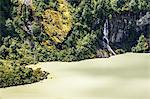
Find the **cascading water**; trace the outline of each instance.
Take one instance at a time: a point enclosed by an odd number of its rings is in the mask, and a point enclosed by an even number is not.
[[[23,0],[23,3],[27,6],[31,5],[32,1],[33,0]]]
[[[34,36],[33,31],[32,22],[29,18],[30,13],[29,10],[31,7],[30,8],[32,1],[33,0],[22,0],[23,4],[24,4],[26,13],[25,14],[25,18],[26,18],[24,22],[24,25],[21,27],[25,30],[23,31],[26,31],[27,34],[30,35],[28,38],[27,37],[25,41],[28,42],[28,43],[30,46],[32,50],[35,46],[34,42],[32,40],[33,38],[32,37]],[[32,39],[31,40],[31,38],[32,38]]]
[[[104,49],[106,49],[112,53],[112,54],[116,55],[116,54],[112,49],[109,44],[108,33],[109,35],[109,29],[108,24],[109,26],[108,20],[107,18],[104,24],[104,28],[103,33],[104,34],[103,39],[103,43]]]

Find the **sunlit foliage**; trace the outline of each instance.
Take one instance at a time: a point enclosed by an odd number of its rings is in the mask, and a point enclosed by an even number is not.
[[[57,5],[57,10],[52,9],[50,8],[44,11],[44,13],[42,15],[43,19],[42,23],[44,27],[44,31],[51,37],[51,39],[57,43],[60,43],[64,41],[64,39],[68,33],[71,29],[72,25],[72,17],[68,7],[66,6],[68,6],[66,1],[64,0],[57,0],[58,6]]]
[[[7,87],[20,85],[29,84],[40,81],[41,80],[46,79],[49,73],[45,72],[46,71],[42,71],[40,70],[42,69],[38,68],[34,70],[31,68],[29,68],[21,66],[12,65],[10,65],[14,63],[7,61],[0,61],[0,88],[4,88]]]
[[[141,35],[139,38],[138,43],[135,47],[132,48],[132,51],[135,52],[146,52],[144,51],[148,50],[149,47],[148,42],[144,36],[145,35]]]

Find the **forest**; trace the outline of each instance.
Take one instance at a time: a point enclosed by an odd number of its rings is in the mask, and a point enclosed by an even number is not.
[[[150,0],[0,0],[0,87],[6,87],[27,84],[39,81],[47,78],[48,73],[39,69],[35,70],[25,67],[26,65],[33,64],[40,62],[60,61],[67,62],[78,61],[87,59],[100,58],[107,58],[115,55],[122,54],[129,52],[136,53],[150,53]],[[13,78],[17,80],[11,79]]]

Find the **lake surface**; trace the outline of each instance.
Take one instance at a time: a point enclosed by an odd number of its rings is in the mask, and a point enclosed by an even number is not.
[[[48,78],[47,80],[44,80],[40,82],[28,85],[13,87],[2,89],[0,89],[0,99],[150,99],[150,54],[138,54],[129,53],[121,55],[120,55],[109,58],[101,59],[94,59],[86,60],[78,62],[69,62],[71,63],[63,62],[54,62],[40,63],[33,67],[34,66],[28,66],[34,68],[41,67],[42,69],[47,71],[51,73]]]

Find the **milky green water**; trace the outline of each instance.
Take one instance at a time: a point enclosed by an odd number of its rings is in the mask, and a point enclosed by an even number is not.
[[[13,87],[2,89],[0,89],[0,99],[150,99],[150,54],[138,54],[128,53],[126,54],[117,56],[105,59],[99,59],[83,60],[85,61],[66,63],[68,62],[56,62],[40,63],[35,67],[41,67],[42,69],[47,71],[51,73],[51,74],[47,80],[44,80],[40,82],[28,85]],[[53,79],[50,78],[53,77]]]

